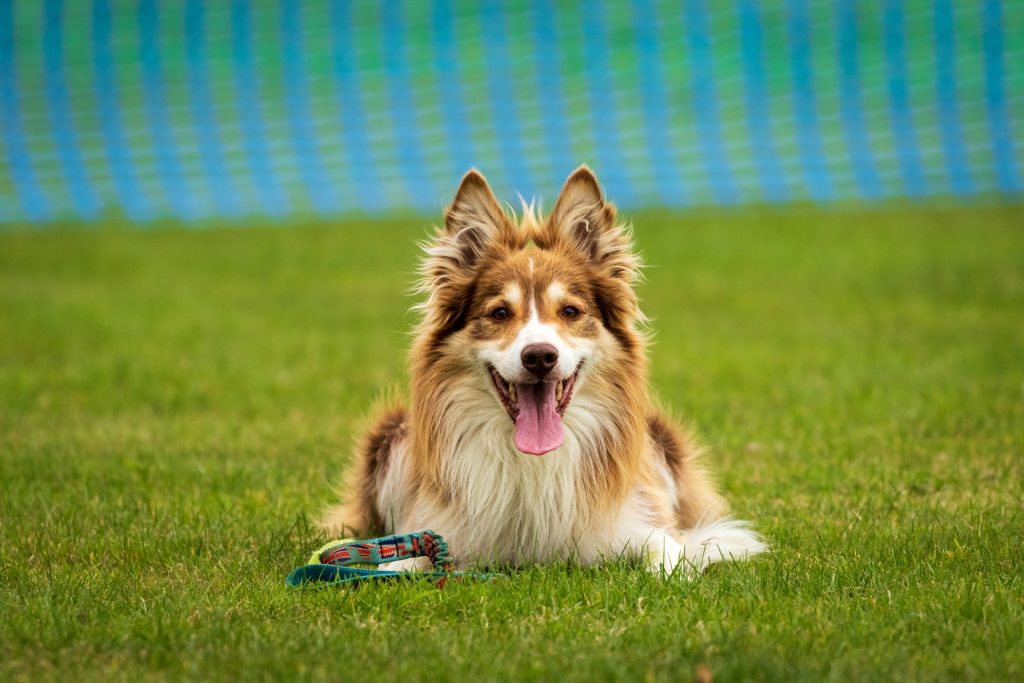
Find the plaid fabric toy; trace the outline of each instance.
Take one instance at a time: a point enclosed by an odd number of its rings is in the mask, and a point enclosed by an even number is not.
[[[294,588],[310,584],[321,583],[357,585],[364,580],[393,580],[401,577],[414,578],[427,578],[435,581],[439,589],[443,586],[449,577],[457,579],[468,578],[490,580],[500,575],[454,571],[454,561],[443,538],[432,530],[365,540],[345,539],[330,542],[313,553],[307,564],[292,571],[286,579],[287,585]],[[428,572],[414,572],[374,569],[376,565],[418,557],[429,557],[435,570]]]

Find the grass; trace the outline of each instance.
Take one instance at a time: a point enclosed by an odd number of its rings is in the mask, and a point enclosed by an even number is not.
[[[637,237],[651,267],[640,294],[658,332],[652,351],[653,379],[662,399],[700,428],[734,509],[770,536],[775,553],[754,562],[721,567],[695,582],[662,581],[623,564],[597,568],[550,567],[524,570],[502,585],[380,585],[356,590],[288,591],[282,579],[322,538],[309,522],[328,501],[365,409],[382,388],[403,383],[410,299],[405,295],[423,226],[417,221],[195,231],[114,229],[0,236],[0,680],[280,679],[443,680],[687,680],[705,666],[717,680],[1006,680],[1024,677],[1024,208],[1005,207],[818,210],[808,208],[636,215]]]

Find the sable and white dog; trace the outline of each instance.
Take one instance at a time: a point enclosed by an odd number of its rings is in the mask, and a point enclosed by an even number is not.
[[[472,169],[463,179],[442,226],[425,249],[420,287],[427,296],[411,353],[411,404],[385,406],[362,442],[345,484],[344,503],[329,510],[323,524],[332,531],[373,535],[431,529],[443,535],[461,566],[500,563],[519,565],[571,559],[587,564],[624,555],[642,558],[653,570],[697,572],[713,562],[747,557],[765,550],[763,540],[744,523],[724,517],[725,505],[698,461],[698,452],[688,438],[653,406],[648,394],[644,335],[637,329],[642,317],[633,288],[640,264],[628,234],[589,168],[581,167],[568,178],[549,217],[542,221],[529,205],[517,221],[504,212],[482,174]]]

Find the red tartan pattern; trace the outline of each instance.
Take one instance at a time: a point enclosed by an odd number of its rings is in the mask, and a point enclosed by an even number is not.
[[[454,564],[443,538],[430,530],[401,535],[394,535],[381,538],[348,542],[327,548],[320,555],[321,563],[330,565],[343,566],[354,564],[379,564],[417,557],[428,557],[436,569],[443,571],[451,571]]]

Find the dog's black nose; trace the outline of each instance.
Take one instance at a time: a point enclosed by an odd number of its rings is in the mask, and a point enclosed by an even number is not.
[[[556,365],[558,358],[558,351],[553,345],[547,344],[532,344],[525,347],[521,353],[521,360],[524,368],[534,375],[539,379],[543,379]]]

